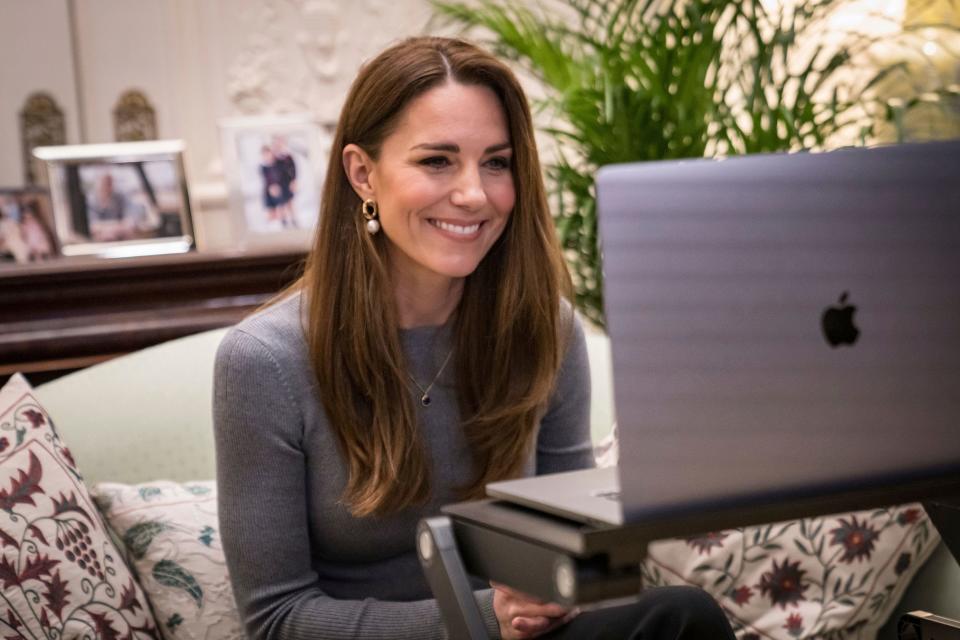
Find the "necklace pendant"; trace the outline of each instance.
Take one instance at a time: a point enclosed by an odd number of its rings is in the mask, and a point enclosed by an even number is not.
[[[431,403],[431,398],[426,394],[425,394],[421,396],[420,400],[421,404],[425,407],[430,405]]]

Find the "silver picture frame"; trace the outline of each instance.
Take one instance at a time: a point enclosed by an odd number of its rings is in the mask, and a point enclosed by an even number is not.
[[[57,238],[64,256],[91,255],[109,258],[154,255],[187,252],[195,247],[193,219],[183,159],[184,143],[180,140],[40,147],[33,150],[34,156],[46,164],[50,186]]]

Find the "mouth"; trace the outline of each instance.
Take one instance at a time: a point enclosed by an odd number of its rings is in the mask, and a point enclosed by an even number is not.
[[[480,229],[486,221],[483,221],[467,225],[459,224],[431,218],[427,220],[429,224],[451,236],[457,238],[466,239],[470,239],[478,235]]]

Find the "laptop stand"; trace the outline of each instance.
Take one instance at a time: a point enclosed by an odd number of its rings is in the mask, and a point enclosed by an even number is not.
[[[472,590],[486,584],[471,582],[471,575],[484,581],[493,580],[539,598],[565,606],[592,605],[606,601],[635,597],[643,587],[639,566],[651,541],[739,527],[924,500],[932,521],[945,538],[953,536],[949,547],[956,558],[960,539],[960,510],[946,510],[941,506],[960,504],[960,475],[930,480],[906,482],[899,485],[856,489],[813,497],[789,498],[777,504],[762,504],[671,516],[620,526],[583,524],[497,500],[485,500],[454,504],[443,508],[443,515],[420,521],[417,534],[417,553],[451,639],[479,640],[489,637]]]

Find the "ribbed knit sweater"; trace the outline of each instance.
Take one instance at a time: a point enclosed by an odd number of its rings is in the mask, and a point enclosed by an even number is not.
[[[304,335],[301,295],[295,295],[244,320],[227,334],[217,353],[214,386],[214,417],[221,535],[238,607],[251,638],[288,639],[441,639],[447,637],[415,552],[415,529],[420,518],[438,515],[441,505],[458,501],[454,488],[470,480],[471,460],[460,422],[454,382],[455,362],[451,360],[430,393],[432,403],[426,408],[416,403],[419,425],[431,459],[432,494],[427,504],[385,517],[354,518],[341,501],[348,473],[321,402]],[[581,326],[575,322],[555,390],[538,430],[535,451],[524,468],[527,476],[593,466],[589,433],[589,365]],[[400,331],[410,373],[424,387],[435,376],[450,350],[451,338],[448,327],[423,327]],[[489,588],[475,592],[491,637],[499,637]]]

